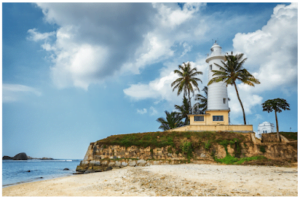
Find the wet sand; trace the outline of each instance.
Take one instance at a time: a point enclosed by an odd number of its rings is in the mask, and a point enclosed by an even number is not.
[[[146,167],[127,167],[120,169],[114,169],[110,171],[80,175],[76,175],[53,179],[27,183],[10,186],[2,189],[3,196],[298,196],[298,171],[297,167],[292,168],[267,166],[248,166],[197,164],[183,164],[181,165],[153,165]]]

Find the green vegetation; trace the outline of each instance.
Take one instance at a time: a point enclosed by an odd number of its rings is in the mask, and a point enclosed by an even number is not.
[[[285,137],[290,141],[298,140],[297,139],[297,132],[278,132]]]
[[[236,91],[237,96],[239,101],[240,102],[243,113],[244,123],[246,126],[246,118],[244,108],[241,100],[239,94],[236,84],[236,81],[240,81],[245,84],[252,86],[254,86],[254,84],[260,84],[259,80],[257,79],[244,68],[243,65],[246,60],[246,58],[243,59],[243,54],[241,53],[242,54],[233,55],[232,51],[230,56],[229,54],[225,55],[225,62],[221,61],[223,66],[220,65],[215,63],[213,63],[221,69],[219,70],[212,70],[213,74],[213,78],[208,82],[208,85],[211,85],[212,83],[223,82],[223,81],[228,85],[233,85]]]
[[[200,102],[195,103],[193,107],[193,110],[195,113],[204,114],[207,108],[207,101],[208,89],[206,85],[202,90],[205,94],[205,96],[201,94],[196,94],[195,99],[195,101],[199,101]]]
[[[211,141],[209,140],[205,142],[205,149],[208,150],[210,149],[211,145]]]
[[[177,90],[177,95],[180,95],[182,92],[183,91],[184,93],[183,97],[187,96],[189,100],[190,113],[192,113],[192,109],[190,93],[193,93],[194,95],[194,91],[197,90],[199,91],[198,84],[197,80],[198,81],[202,82],[201,79],[197,78],[196,76],[204,73],[200,72],[202,71],[197,71],[197,68],[192,68],[189,62],[187,63],[183,63],[183,65],[180,65],[178,66],[179,70],[174,70],[174,73],[178,75],[179,77],[173,83],[172,81],[171,87],[173,87],[173,92],[176,88]]]
[[[106,147],[110,145],[118,145],[128,147],[132,146],[141,147],[145,148],[150,146],[151,148],[150,150],[152,154],[153,152],[152,148],[156,147],[165,147],[170,146],[167,150],[171,151],[174,147],[177,155],[183,151],[182,144],[186,142],[191,144],[186,144],[184,150],[187,155],[189,147],[193,150],[201,147],[199,146],[205,147],[206,150],[209,150],[214,143],[219,143],[224,144],[227,148],[228,143],[241,142],[245,139],[244,135],[240,133],[232,132],[211,132],[207,131],[203,132],[189,132],[152,132],[146,133],[124,134],[110,136],[104,139],[97,141],[97,144]],[[188,157],[191,157],[190,152]]]
[[[233,157],[230,155],[226,155],[226,157],[221,159],[215,158],[214,158],[216,162],[220,163],[231,164],[235,164],[239,165],[247,161],[258,160],[263,159],[267,159],[263,156],[257,156],[249,157],[239,158]]]
[[[265,148],[266,147],[261,145],[260,147],[260,151],[263,153],[267,152],[266,151]]]
[[[173,147],[169,147],[168,149],[168,153],[173,153],[172,148]]]
[[[182,149],[182,153],[187,155],[188,163],[190,163],[190,160],[193,156],[193,150],[191,142],[183,142],[181,148]]]
[[[181,106],[177,105],[174,106],[177,111],[180,111],[178,112],[181,118],[184,119],[184,125],[186,125],[190,124],[189,118],[188,116],[190,108],[189,103],[186,97],[184,95],[183,101]]]
[[[262,105],[263,111],[267,111],[268,113],[274,111],[275,113],[276,126],[277,132],[277,139],[280,140],[279,131],[278,123],[277,114],[278,113],[282,112],[282,110],[290,110],[289,105],[285,99],[277,98],[275,99],[265,101]]]
[[[157,122],[159,122],[162,124],[159,127],[159,129],[161,129],[165,131],[171,129],[183,126],[185,124],[181,121],[182,119],[182,117],[180,113],[174,112],[169,113],[168,111],[165,111],[166,117],[166,119],[165,119],[161,117],[157,119]]]

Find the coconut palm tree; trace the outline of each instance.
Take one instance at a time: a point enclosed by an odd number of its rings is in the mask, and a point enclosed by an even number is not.
[[[208,89],[206,85],[202,90],[203,92],[204,90],[205,95],[200,94],[196,94],[195,99],[196,101],[200,101],[200,103],[198,102],[194,104],[193,108],[195,113],[199,113],[198,112],[202,114],[206,111],[207,107],[207,99]]]
[[[184,125],[188,125],[189,124],[189,120],[188,116],[190,108],[189,103],[186,97],[184,95],[183,102],[183,103],[180,107],[179,105],[175,105],[175,110],[176,108],[179,112],[179,114],[182,119],[185,118]]]
[[[177,95],[179,95],[183,92],[182,91],[184,92],[184,96],[188,96],[190,108],[190,113],[192,112],[191,103],[191,98],[190,93],[193,93],[194,95],[194,90],[199,90],[197,81],[199,81],[202,83],[201,79],[197,78],[196,76],[204,73],[200,72],[202,71],[197,71],[197,69],[195,68],[191,68],[191,66],[189,62],[187,63],[183,63],[183,65],[179,65],[179,70],[174,70],[174,73],[179,75],[179,79],[178,77],[171,85],[172,88],[173,86],[173,92],[176,88],[177,90]]]
[[[165,110],[166,115],[166,119],[165,119],[161,117],[157,119],[157,122],[159,122],[162,124],[159,127],[159,129],[166,130],[172,129],[174,128],[183,126],[183,122],[181,121],[182,119],[179,113],[175,112],[168,113],[170,112],[166,111]]]
[[[212,85],[210,84],[220,82],[225,82],[227,87],[229,85],[234,85],[235,91],[236,89],[237,96],[242,108],[243,114],[244,123],[246,126],[246,118],[244,108],[241,100],[239,94],[236,84],[236,80],[241,81],[241,82],[250,86],[256,86],[253,84],[260,84],[259,80],[257,79],[244,68],[243,65],[247,58],[243,58],[243,54],[232,55],[234,54],[231,51],[231,55],[227,54],[226,56],[225,54],[225,62],[221,61],[223,66],[218,65],[220,64],[213,63],[221,69],[217,70],[212,70],[213,74],[213,78],[208,82],[208,85]]]
[[[289,105],[285,99],[278,98],[274,99],[265,101],[262,105],[263,111],[267,111],[268,113],[274,111],[275,113],[276,125],[277,135],[277,139],[280,140],[279,131],[278,121],[277,117],[277,113],[283,112],[281,111],[284,110],[290,110]]]

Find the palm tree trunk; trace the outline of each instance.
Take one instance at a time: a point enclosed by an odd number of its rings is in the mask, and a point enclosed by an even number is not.
[[[188,90],[189,104],[189,111],[191,115],[192,113],[191,101],[190,94],[190,90]]]
[[[234,81],[234,85],[237,95],[238,99],[241,105],[243,113],[244,125],[246,125],[246,118],[244,108],[241,100],[239,96],[239,93],[237,89],[236,83]]]
[[[280,141],[279,128],[278,124],[277,113],[275,109],[275,115],[276,123],[277,137],[278,141]]]

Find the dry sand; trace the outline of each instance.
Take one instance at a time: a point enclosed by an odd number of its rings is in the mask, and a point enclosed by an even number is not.
[[[127,167],[104,172],[70,176],[48,180],[34,182],[21,184],[3,188],[3,196],[298,196],[298,177],[297,168],[274,167],[266,166],[245,166],[223,165],[215,165],[203,164],[199,165],[193,164],[184,164],[182,165],[154,165],[147,167]]]

